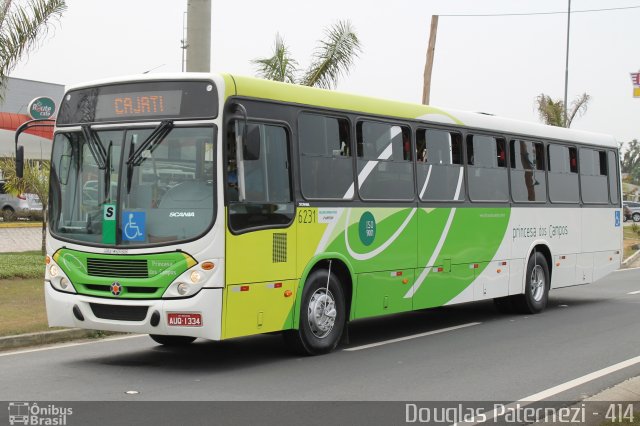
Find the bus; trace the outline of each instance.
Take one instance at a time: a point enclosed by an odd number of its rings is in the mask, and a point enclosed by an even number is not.
[[[500,312],[538,313],[545,309],[551,289],[591,283],[620,267],[622,242],[619,155],[614,137],[473,113],[379,99],[226,74],[184,73],[112,79],[74,86],[65,93],[55,125],[51,164],[46,266],[44,287],[49,325],[146,334],[162,345],[187,345],[199,337],[215,341],[256,334],[281,332],[290,347],[302,354],[328,353],[337,347],[350,321],[492,298]]]

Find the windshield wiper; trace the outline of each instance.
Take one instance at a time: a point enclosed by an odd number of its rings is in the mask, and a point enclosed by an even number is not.
[[[86,125],[82,125],[82,132],[88,144],[90,152],[94,158],[99,169],[104,170],[106,167],[106,159],[107,155],[105,149],[96,133],[92,132],[89,125],[85,124]]]
[[[108,146],[106,159],[105,163],[104,189],[105,198],[105,202],[111,200],[110,188],[111,184],[111,157],[112,151],[113,141],[110,141]],[[107,195],[110,197],[107,199]]]
[[[173,122],[170,120],[165,120],[160,123],[144,141],[130,155],[127,161],[127,165],[139,166],[142,162],[143,157],[142,154],[146,149],[153,151],[156,146],[163,141],[166,136],[173,128]]]
[[[127,193],[130,193],[133,172],[133,168],[140,165],[143,161],[143,157],[142,153],[147,149],[153,151],[157,145],[163,141],[166,136],[173,128],[173,122],[170,120],[165,120],[160,123],[144,141],[137,147],[134,146],[133,139],[130,145],[129,157],[126,163],[127,167]]]

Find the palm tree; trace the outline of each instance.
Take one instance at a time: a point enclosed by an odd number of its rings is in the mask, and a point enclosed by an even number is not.
[[[27,4],[23,6],[12,0],[0,0],[0,101],[3,97],[3,91],[6,77],[12,71],[23,56],[33,50],[41,38],[48,32],[50,19],[59,18],[66,8],[65,0],[24,0]]]
[[[579,96],[572,102],[571,106],[567,111],[567,117],[565,123],[564,114],[564,102],[560,100],[555,101],[549,96],[542,93],[535,100],[536,105],[540,119],[546,124],[561,127],[570,127],[571,124],[576,115],[582,116],[587,110],[588,103],[592,97],[586,93]]]
[[[272,57],[257,59],[251,62],[257,66],[257,76],[267,79],[329,89],[335,88],[340,77],[348,73],[350,68],[361,51],[360,42],[350,22],[346,21],[339,21],[330,27],[325,29],[325,39],[319,41],[319,45],[314,52],[311,64],[307,70],[303,71],[301,77],[297,76],[299,70],[297,67],[298,63],[290,55],[289,50],[281,36],[277,34]]]
[[[17,195],[23,193],[37,194],[42,204],[42,254],[45,254],[46,220],[49,190],[49,178],[50,162],[46,161],[26,160],[24,164],[24,173],[22,178],[16,177],[15,160],[14,156],[0,159],[0,165],[5,183],[5,188],[10,194]]]
[[[266,79],[290,83],[295,83],[296,79],[295,74],[297,70],[297,62],[291,57],[288,49],[279,33],[277,33],[274,49],[274,53],[272,57],[268,58],[257,59],[252,61],[257,67],[257,71],[259,75]]]

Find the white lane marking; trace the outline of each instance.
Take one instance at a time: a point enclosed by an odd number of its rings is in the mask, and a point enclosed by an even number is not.
[[[521,399],[504,406],[504,412],[508,412],[513,409],[516,409],[518,406],[523,407],[539,401],[541,401],[566,391],[620,370],[640,363],[640,356],[635,357],[615,364],[566,382]],[[494,409],[484,413],[486,419],[482,423],[487,421],[493,419],[496,413]],[[479,423],[464,423],[471,426]]]
[[[585,375],[548,389],[521,399],[516,402],[535,402],[543,400],[570,389],[620,370],[634,365],[640,363],[640,356],[635,357]]]
[[[365,345],[342,349],[345,351],[357,351],[379,346],[390,344],[413,339],[446,332],[460,329],[477,325],[482,324],[479,322],[474,322],[456,326],[440,329],[408,336]]]
[[[640,290],[636,291],[633,291],[626,294],[628,295],[633,295],[640,294]]]
[[[45,351],[49,350],[66,348],[98,343],[109,342],[129,339],[142,337],[145,335],[128,335],[126,336],[115,337],[109,338],[105,338],[82,342],[74,343],[63,344],[52,346],[42,347],[34,349],[22,350],[7,352],[0,353],[0,357],[15,355],[19,355],[29,353]]]

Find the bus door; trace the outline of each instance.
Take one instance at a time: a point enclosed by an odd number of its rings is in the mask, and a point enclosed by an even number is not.
[[[230,337],[281,330],[291,327],[291,311],[295,298],[296,280],[296,229],[294,225],[295,208],[292,195],[290,149],[290,130],[281,124],[249,121],[245,120],[233,120],[228,127],[226,173],[227,225],[226,252],[226,272],[225,337]]]

